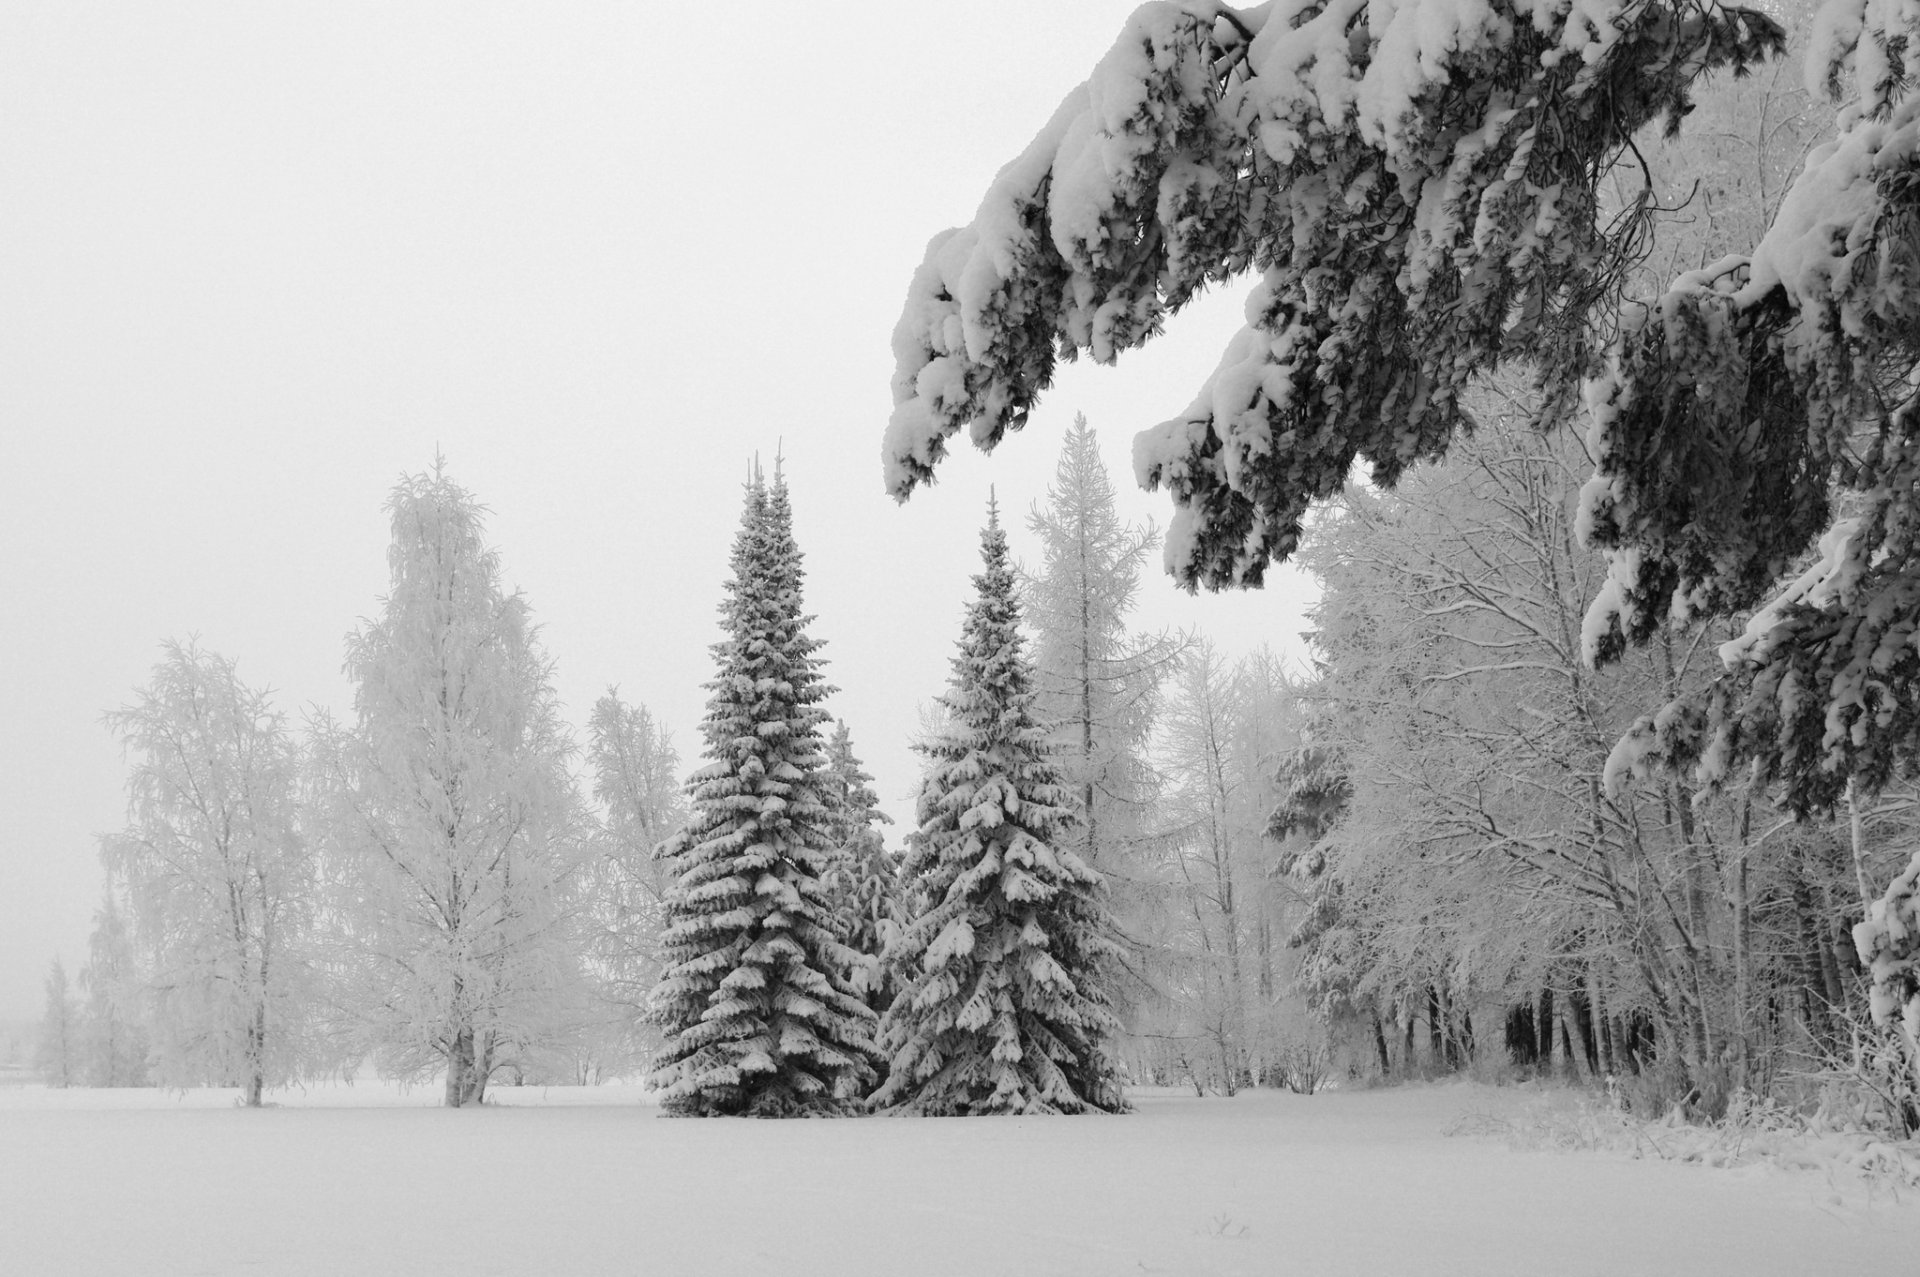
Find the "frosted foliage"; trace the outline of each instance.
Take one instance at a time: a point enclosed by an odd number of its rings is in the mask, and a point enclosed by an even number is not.
[[[649,988],[655,974],[652,954],[661,924],[661,904],[671,876],[653,852],[684,821],[686,809],[678,778],[679,757],[668,732],[656,724],[646,705],[625,703],[612,688],[596,702],[589,724],[588,762],[593,779],[593,795],[602,808],[602,847],[593,864],[590,910],[597,929],[597,951],[613,983],[623,989],[643,979]]]
[[[350,638],[347,667],[356,684],[354,731],[327,733],[341,922],[351,957],[346,967],[357,1040],[389,1074],[409,1076],[445,1069],[448,1105],[479,1102],[494,1071],[511,1063],[523,1068],[570,1027],[562,1021],[580,982],[564,897],[585,849],[579,808],[567,767],[573,746],[559,718],[550,665],[537,643],[526,601],[503,588],[497,554],[485,544],[482,511],[475,498],[438,470],[403,480],[392,495],[391,585],[381,615]]]
[[[84,1070],[88,1084],[108,1088],[147,1085],[149,1042],[140,1009],[141,991],[136,957],[127,920],[110,889],[94,920],[87,963],[78,982],[87,995],[86,1022],[83,1034]]]
[[[134,944],[145,971],[157,1078],[174,1085],[241,1085],[248,1103],[259,1104],[262,1087],[283,1082],[297,1074],[307,966],[315,867],[311,850],[299,832],[295,806],[298,761],[281,717],[261,694],[239,679],[234,661],[190,643],[171,643],[136,701],[106,717],[131,754],[127,827],[101,843],[108,871],[126,886]]]
[[[668,1038],[651,1073],[667,1111],[688,1116],[795,1116],[839,1113],[859,1101],[879,1065],[872,1046],[873,1015],[856,990],[857,957],[845,944],[846,924],[837,914],[828,879],[839,857],[821,728],[829,719],[821,703],[831,691],[820,675],[819,642],[806,635],[800,595],[802,573],[785,483],[777,475],[771,491],[757,478],[749,486],[722,614],[725,638],[713,648],[717,666],[703,725],[706,765],[689,781],[690,822],[660,849],[678,878],[665,899],[664,970],[652,994],[650,1014]]]
[[[874,1104],[933,1115],[1108,1112],[1124,1107],[1107,1043],[1115,1029],[1100,965],[1114,958],[1100,877],[1064,844],[1073,821],[1041,728],[1033,718],[1033,670],[1024,653],[1005,536],[994,517],[983,537],[983,560],[944,701],[948,729],[920,747],[929,759],[905,866],[916,911],[885,956],[901,987],[881,1021],[880,1042],[891,1068]]]
[[[582,883],[578,910],[585,934],[585,951],[597,990],[598,1028],[592,1035],[587,1054],[602,1072],[625,1074],[651,1049],[656,1036],[639,1015],[659,974],[658,943],[664,925],[663,900],[672,878],[665,864],[652,854],[662,841],[685,822],[685,804],[678,776],[679,758],[668,732],[657,724],[646,705],[625,703],[614,688],[595,702],[588,726],[587,764],[601,818]]]
[[[1606,291],[1627,239],[1599,229],[1594,183],[1614,152],[1644,123],[1684,111],[1691,82],[1713,66],[1740,67],[1781,46],[1780,28],[1754,11],[1688,3],[1433,0],[1280,2],[1241,12],[1205,2],[1146,4],[1028,148],[999,173],[970,225],[933,238],[894,335],[894,407],[883,450],[888,490],[901,498],[927,479],[962,425],[983,448],[1022,425],[1059,359],[1085,351],[1102,362],[1147,339],[1203,286],[1259,268],[1243,328],[1189,410],[1135,439],[1136,478],[1168,489],[1176,507],[1165,545],[1166,567],[1186,585],[1258,585],[1267,562],[1293,552],[1307,503],[1338,490],[1360,456],[1389,484],[1413,461],[1441,453],[1460,419],[1457,397],[1473,373],[1506,356],[1533,359],[1566,385],[1586,367],[1585,314]]]

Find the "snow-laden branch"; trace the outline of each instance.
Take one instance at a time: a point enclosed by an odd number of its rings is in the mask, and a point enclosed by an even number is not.
[[[1585,368],[1587,310],[1611,288],[1626,241],[1598,226],[1595,182],[1612,155],[1647,121],[1684,112],[1691,82],[1714,66],[1741,68],[1781,46],[1779,26],[1755,12],[1688,0],[1280,0],[1243,12],[1196,0],[1143,5],[1086,83],[1071,93],[1033,143],[998,175],[971,224],[932,240],[895,333],[894,409],[883,448],[888,489],[902,499],[932,473],[961,426],[985,449],[1022,424],[1060,359],[1084,351],[1103,362],[1144,341],[1203,286],[1260,267],[1243,329],[1189,410],[1135,440],[1135,471],[1143,486],[1167,486],[1177,508],[1166,539],[1167,568],[1185,585],[1258,585],[1267,562],[1293,552],[1307,503],[1338,490],[1360,455],[1389,484],[1414,460],[1442,453],[1460,420],[1457,397],[1471,375],[1502,357],[1528,357],[1566,377]]]
[[[1589,443],[1597,468],[1582,493],[1579,531],[1584,542],[1609,551],[1609,576],[1588,613],[1583,642],[1590,661],[1612,659],[1630,641],[1642,641],[1669,616],[1679,619],[1751,606],[1831,522],[1830,489],[1835,480],[1858,491],[1874,487],[1905,461],[1898,407],[1912,398],[1911,372],[1920,358],[1920,262],[1913,247],[1920,230],[1920,97],[1875,118],[1855,112],[1834,141],[1814,150],[1751,258],[1734,257],[1679,277],[1658,302],[1630,316],[1608,368],[1588,387]],[[1858,456],[1853,443],[1863,424],[1878,441]]]

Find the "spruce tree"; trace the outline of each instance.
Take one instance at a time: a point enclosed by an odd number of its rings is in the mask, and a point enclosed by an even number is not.
[[[707,765],[690,780],[691,822],[661,849],[679,876],[666,901],[666,969],[654,992],[651,1013],[668,1038],[652,1075],[668,1114],[691,1116],[802,1116],[838,1113],[858,1101],[879,1062],[872,1045],[873,1015],[851,987],[854,961],[824,880],[833,863],[832,817],[819,730],[827,718],[818,641],[807,636],[800,591],[802,574],[786,486],[777,469],[771,492],[756,474],[748,490],[722,614],[726,638],[712,649],[718,665],[703,727]]]
[[[892,821],[879,807],[872,780],[853,751],[848,725],[838,722],[828,748],[827,787],[834,814],[832,825],[837,858],[831,884],[835,907],[847,928],[846,943],[859,957],[855,983],[867,1004],[877,1012],[884,1011],[892,998],[895,982],[881,956],[903,922],[898,860],[887,848],[879,826]]]
[[[892,1069],[874,1104],[932,1115],[1117,1111],[1125,1107],[1106,1042],[1115,1030],[1102,966],[1114,958],[1100,877],[1066,846],[1073,820],[1042,729],[1033,718],[1033,669],[1023,649],[1006,537],[991,506],[975,600],[969,607],[945,703],[950,729],[921,747],[931,762],[918,801],[919,828],[910,838],[906,869],[921,907],[886,957],[899,973],[902,989],[881,1022],[881,1046]]]

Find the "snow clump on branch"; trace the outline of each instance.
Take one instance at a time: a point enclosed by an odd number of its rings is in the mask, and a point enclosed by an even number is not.
[[[1560,399],[1589,366],[1588,313],[1613,287],[1638,207],[1619,228],[1601,229],[1594,184],[1607,161],[1644,123],[1685,113],[1691,83],[1712,67],[1741,69],[1782,46],[1779,25],[1756,11],[1676,0],[1282,0],[1245,11],[1196,0],[1142,6],[1087,83],[1072,92],[1032,144],[997,176],[972,224],[932,240],[895,333],[894,409],[883,448],[888,489],[901,499],[929,479],[961,426],[984,449],[1023,424],[1060,358],[1086,352],[1103,363],[1148,339],[1205,285],[1261,268],[1243,329],[1191,408],[1136,439],[1135,472],[1145,487],[1167,486],[1176,507],[1165,548],[1168,571],[1188,587],[1258,586],[1267,563],[1293,552],[1308,502],[1339,490],[1358,456],[1388,485],[1414,460],[1441,455],[1461,418],[1457,397],[1473,373],[1510,356],[1553,370]]]

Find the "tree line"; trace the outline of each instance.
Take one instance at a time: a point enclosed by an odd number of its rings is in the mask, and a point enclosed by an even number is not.
[[[247,766],[153,768],[140,704],[113,719],[135,750],[134,805],[201,828],[237,877],[197,901],[213,940],[150,993],[183,1014],[223,1008],[227,1077],[297,1041],[303,1057],[446,1071],[450,1104],[477,1098],[498,1071],[646,1060],[678,1112],[828,1112],[873,1103],[937,1112],[1115,1109],[1122,1078],[1216,1089],[1497,1065],[1606,1081],[1633,1102],[1713,1117],[1741,1094],[1802,1099],[1819,1086],[1911,1129],[1920,1070],[1920,856],[1913,851],[1914,685],[1915,202],[1920,48],[1908,13],[1840,0],[1803,31],[1814,89],[1777,73],[1790,30],[1773,11],[1660,1],[1433,22],[1434,1],[1376,12],[1149,5],[989,194],[976,221],[932,241],[898,329],[886,480],[899,497],[927,481],[961,426],[987,447],[1023,424],[1061,356],[1116,357],[1207,285],[1257,269],[1247,324],[1188,410],[1136,439],[1133,477],[1174,499],[1162,558],[1187,588],[1258,586],[1268,563],[1297,556],[1322,582],[1310,670],[1295,678],[1264,654],[1229,665],[1196,636],[1132,634],[1124,619],[1154,535],[1115,520],[1089,432],[1075,428],[1036,528],[1044,554],[1023,578],[992,515],[952,683],[927,716],[921,796],[903,857],[888,853],[849,740],[825,738],[827,689],[799,610],[799,560],[782,482],[749,485],[698,772],[673,808],[615,815],[612,802],[673,789],[599,771],[597,811],[565,785],[567,742],[524,610],[471,528],[395,500],[394,590],[386,617],[354,638],[355,720],[288,747],[264,709],[211,673],[203,713]],[[136,953],[153,929],[130,873],[168,842],[114,841]],[[149,1027],[154,1062],[210,1041]],[[636,722],[619,704],[595,716],[594,749]],[[285,959],[290,934],[328,937],[320,958]],[[289,992],[314,973],[339,1006],[312,997]]]
[[[1221,773],[1233,747],[1198,723],[1252,686],[1184,635],[1133,635],[1126,622],[1154,533],[1122,524],[1094,432],[1080,421],[1068,438],[1053,488],[1030,517],[1043,557],[1016,566],[994,509],[949,688],[931,704],[915,827],[897,848],[846,725],[831,718],[819,642],[808,636],[788,487],[779,472],[750,482],[724,596],[700,765],[686,781],[669,732],[614,690],[593,705],[582,749],[565,726],[528,601],[506,585],[477,500],[437,465],[391,492],[388,595],[346,644],[355,694],[350,719],[315,711],[298,732],[226,655],[170,640],[146,687],[105,719],[129,757],[127,826],[101,842],[107,881],[77,1004],[58,966],[50,977],[40,1065],[55,1085],[236,1085],[249,1105],[287,1081],[374,1070],[397,1079],[442,1078],[448,1105],[479,1103],[497,1079],[577,1082],[649,1074],[674,1112],[847,1112],[871,1101],[929,1112],[1119,1110],[1129,1075],[1243,1079],[1252,1009],[1219,954],[1240,949],[1248,866],[1227,844],[1264,820]],[[1273,996],[1275,919],[1267,918],[1246,960]],[[1267,710],[1284,716],[1284,676],[1263,657]],[[1203,1031],[1166,1011],[1199,997],[1213,1017]],[[1171,1051],[1134,1049],[1133,1024],[1146,1022]]]

